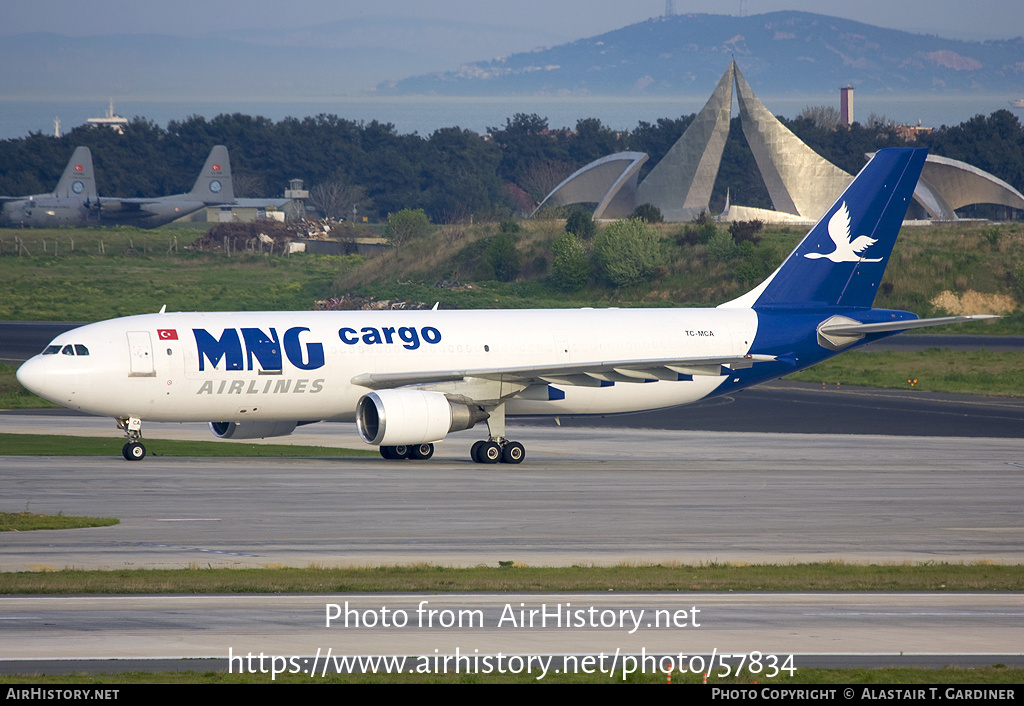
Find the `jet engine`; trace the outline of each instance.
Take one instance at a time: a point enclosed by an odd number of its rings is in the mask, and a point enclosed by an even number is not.
[[[368,393],[359,399],[356,410],[356,418],[359,435],[366,443],[382,446],[414,445],[439,441],[450,432],[468,429],[490,416],[479,407],[469,402],[450,399],[443,393],[418,390],[398,389]]]
[[[255,422],[210,422],[209,426],[213,434],[219,438],[226,439],[246,439],[282,436],[290,435],[300,423],[295,421],[257,421]]]

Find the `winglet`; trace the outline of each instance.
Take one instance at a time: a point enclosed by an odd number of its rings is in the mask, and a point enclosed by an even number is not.
[[[233,189],[229,157],[227,148],[221,144],[213,147],[190,193],[193,198],[208,204],[224,204],[233,203],[235,199]]]

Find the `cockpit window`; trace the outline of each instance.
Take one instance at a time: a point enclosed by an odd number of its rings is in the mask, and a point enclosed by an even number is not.
[[[64,346],[61,352],[64,355],[74,355],[74,347],[70,344]]]
[[[81,356],[88,356],[89,352],[86,346],[79,344],[75,344],[75,349],[76,355]]]
[[[42,354],[45,355],[52,355],[56,354],[60,351],[61,347],[60,345],[48,345],[44,350]]]

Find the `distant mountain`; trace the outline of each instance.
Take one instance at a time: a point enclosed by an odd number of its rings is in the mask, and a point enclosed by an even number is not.
[[[712,89],[733,56],[756,92],[775,96],[831,92],[846,84],[869,94],[993,94],[1024,92],[1024,39],[977,42],[953,40],[884,28],[824,15],[787,11],[744,17],[702,14],[658,18],[593,37],[547,49],[463,65],[459,70],[422,75],[379,85],[378,93],[399,95],[422,94],[473,96],[516,95],[652,95],[663,96],[704,94]]]

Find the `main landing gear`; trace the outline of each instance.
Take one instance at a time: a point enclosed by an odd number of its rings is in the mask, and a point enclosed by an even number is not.
[[[432,457],[434,450],[434,445],[429,443],[413,445],[383,446],[379,447],[380,453],[383,458],[390,460],[403,460],[407,459],[420,460],[426,460]]]
[[[119,418],[117,421],[117,426],[124,431],[128,442],[122,447],[122,454],[125,459],[131,461],[135,461],[142,460],[146,455],[146,451],[145,447],[141,442],[141,420],[137,418]]]
[[[474,462],[484,464],[493,464],[497,463],[518,464],[525,459],[525,449],[522,443],[505,439],[505,423],[504,404],[500,404],[490,411],[490,415],[487,420],[489,439],[477,441],[472,447],[470,456]]]
[[[471,457],[474,462],[484,464],[506,463],[511,464],[519,464],[525,459],[525,449],[522,443],[505,439],[490,439],[475,442],[471,450]]]

